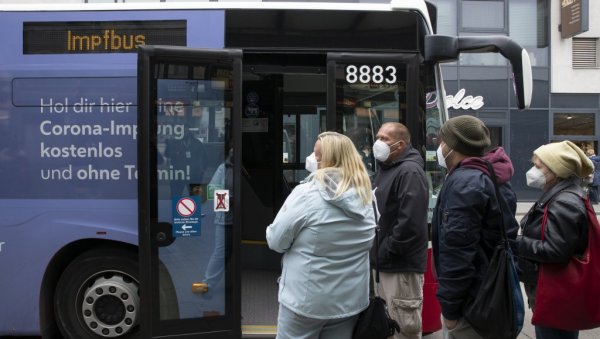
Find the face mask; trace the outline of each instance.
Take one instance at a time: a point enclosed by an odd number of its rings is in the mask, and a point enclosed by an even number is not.
[[[387,160],[391,152],[390,151],[391,146],[393,146],[400,142],[401,141],[398,141],[392,145],[388,145],[384,142],[383,141],[378,139],[374,144],[373,147],[373,154],[375,159],[380,161],[383,162]]]
[[[544,174],[544,173],[534,166],[526,173],[527,185],[528,186],[534,188],[543,189],[546,184],[546,178]]]
[[[446,160],[449,155],[453,152],[453,150],[449,150],[451,151],[446,155],[446,157],[443,156],[442,147],[441,145],[437,148],[436,155],[438,162],[439,165],[444,168],[447,168]]]
[[[310,172],[310,173],[315,172],[318,168],[318,163],[314,152],[310,154],[310,155],[306,157],[305,162],[305,166],[306,170]]]

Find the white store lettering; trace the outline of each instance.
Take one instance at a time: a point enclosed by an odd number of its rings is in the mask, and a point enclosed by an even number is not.
[[[483,96],[476,96],[474,97],[470,95],[465,97],[465,89],[461,89],[454,95],[447,95],[446,98],[447,107],[455,109],[471,109],[476,110],[480,108],[484,105]]]

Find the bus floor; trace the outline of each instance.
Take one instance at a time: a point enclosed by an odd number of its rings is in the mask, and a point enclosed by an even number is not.
[[[276,325],[278,310],[278,286],[277,282],[280,272],[271,270],[246,269],[242,271],[242,330],[243,338],[274,338],[276,334]]]

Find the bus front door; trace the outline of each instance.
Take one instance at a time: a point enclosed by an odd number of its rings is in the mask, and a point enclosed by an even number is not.
[[[278,309],[278,278],[281,273],[281,254],[269,249],[265,237],[266,227],[272,223],[274,218],[293,188],[309,174],[305,169],[304,159],[311,153],[318,134],[326,129],[327,82],[325,56],[313,55],[279,54],[274,58],[261,53],[245,52],[242,79],[242,137],[243,143],[241,187],[242,203],[241,243],[242,309],[242,337],[275,338]]]
[[[141,338],[240,338],[241,332],[239,248],[240,239],[239,228],[232,226],[239,223],[241,155],[240,120],[242,52],[237,50],[205,50],[169,47],[145,46],[138,53],[138,158],[137,173],[134,163],[128,171],[138,176],[141,319],[130,319],[132,326],[140,325]]]

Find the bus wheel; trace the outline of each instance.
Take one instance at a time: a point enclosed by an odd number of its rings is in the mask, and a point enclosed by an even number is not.
[[[124,338],[131,339],[139,337],[139,285],[137,256],[135,252],[114,248],[112,249],[97,249],[86,252],[77,258],[65,269],[58,282],[55,293],[55,312],[58,325],[65,339],[96,338]]]

